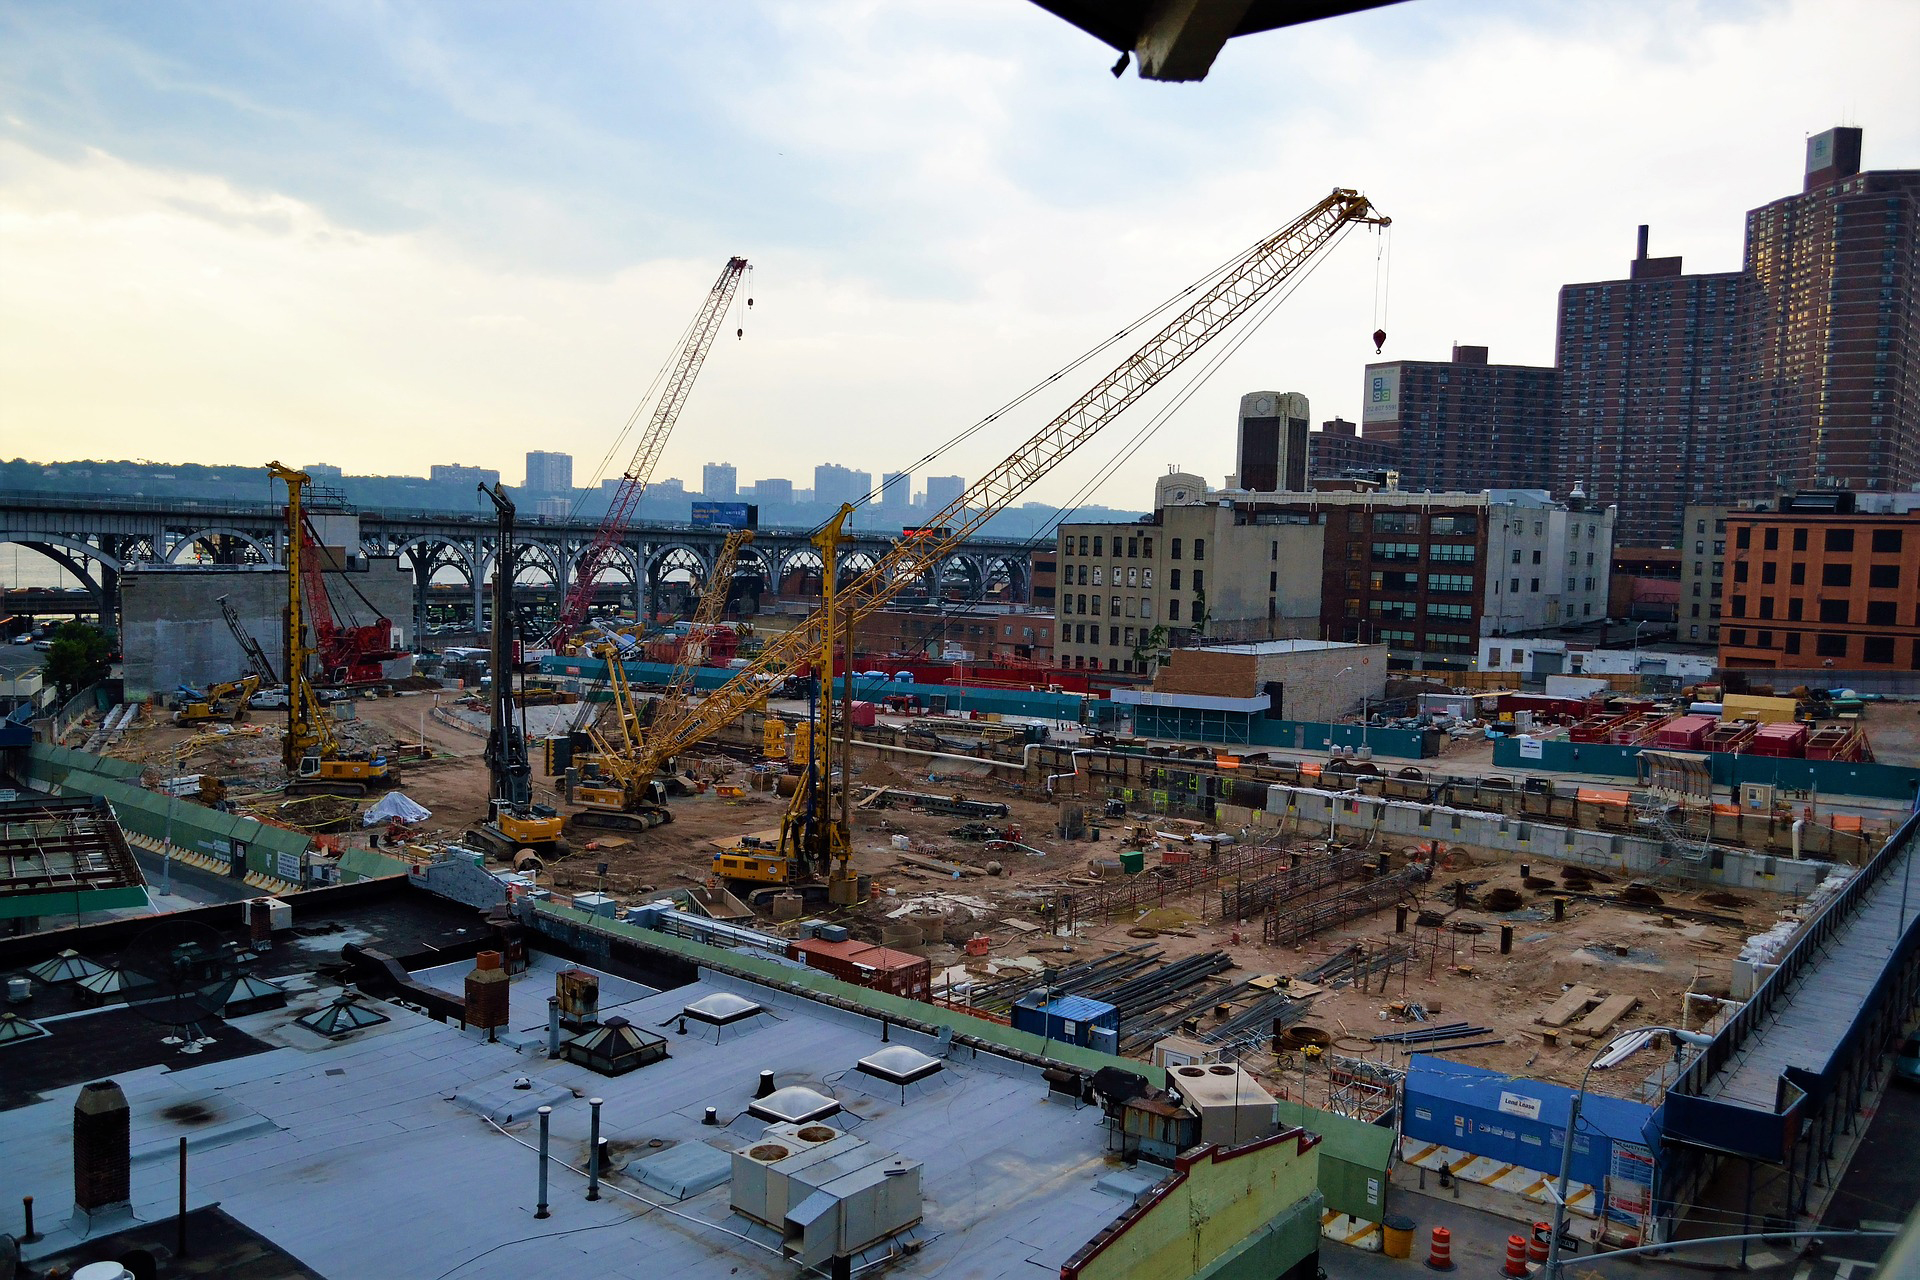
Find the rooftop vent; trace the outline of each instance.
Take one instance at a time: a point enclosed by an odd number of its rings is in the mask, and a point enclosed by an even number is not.
[[[359,1003],[362,995],[350,985],[338,995],[333,1002],[321,1009],[297,1019],[296,1023],[331,1039],[337,1039],[359,1029],[391,1021],[389,1017]]]
[[[762,1098],[757,1098],[748,1104],[748,1113],[763,1120],[803,1125],[838,1114],[842,1107],[838,1101],[807,1086],[795,1085],[780,1089]]]
[[[46,1036],[50,1034],[44,1027],[11,1011],[0,1013],[0,1047]]]
[[[32,968],[28,971],[32,976],[49,985],[55,985],[79,981],[101,971],[102,967],[68,948],[55,957]]]
[[[666,1039],[634,1028],[625,1017],[616,1015],[566,1042],[562,1047],[562,1056],[600,1074],[617,1076],[668,1057]]]

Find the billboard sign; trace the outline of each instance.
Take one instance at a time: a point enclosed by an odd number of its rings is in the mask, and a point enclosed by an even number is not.
[[[694,528],[757,529],[757,505],[736,502],[693,502],[691,506],[691,523]]]
[[[1400,364],[1367,366],[1362,418],[1363,424],[1397,421],[1400,414],[1399,398]]]

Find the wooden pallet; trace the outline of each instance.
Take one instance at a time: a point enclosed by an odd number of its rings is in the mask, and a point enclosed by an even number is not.
[[[1535,1022],[1551,1028],[1561,1028],[1606,997],[1606,992],[1582,985],[1575,984],[1544,1012],[1536,1017]]]

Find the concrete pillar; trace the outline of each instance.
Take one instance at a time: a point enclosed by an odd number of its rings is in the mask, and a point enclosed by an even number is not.
[[[414,621],[412,633],[417,643],[426,635],[428,624],[428,608],[432,572],[431,568],[432,556],[427,548],[416,547],[409,554],[413,563],[414,579]]]

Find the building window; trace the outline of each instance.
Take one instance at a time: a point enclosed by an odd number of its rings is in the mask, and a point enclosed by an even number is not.
[[[1278,556],[1278,540],[1273,540],[1270,544],[1270,562],[1277,562]]]
[[[1204,571],[1196,569],[1193,574],[1193,589],[1196,593],[1200,593],[1204,591]]]
[[[1847,655],[1848,637],[1842,634],[1823,633],[1816,635],[1815,652],[1817,656],[1843,658]]]
[[[1079,543],[1078,550],[1080,555],[1084,556],[1089,553],[1089,540],[1088,536],[1083,535],[1079,537]]]
[[[1541,564],[1542,560],[1542,554],[1540,550],[1536,549],[1531,552],[1531,563],[1535,565]]]
[[[1109,643],[1110,647],[1120,647],[1120,628],[1117,626],[1109,626]]]
[[[1700,627],[1697,623],[1689,626],[1689,639],[1698,639],[1700,635]]]
[[[1756,643],[1757,647],[1766,648],[1771,648],[1773,645],[1773,633],[1769,630],[1762,630],[1757,632]]]
[[[1819,620],[1823,623],[1837,623],[1844,624],[1850,621],[1849,602],[1843,599],[1837,600],[1821,599],[1819,603]]]
[[[1788,620],[1799,621],[1803,616],[1803,600],[1798,597],[1788,599]]]
[[[1512,594],[1517,594],[1520,590],[1520,581],[1517,577],[1510,579],[1508,591]]]
[[[1795,562],[1790,567],[1790,585],[1800,586],[1805,584],[1806,578],[1806,565],[1802,562]]]
[[[1433,593],[1462,595],[1472,593],[1475,588],[1475,581],[1472,575],[1464,574],[1428,574],[1426,580],[1428,590]],[[1514,584],[1517,591],[1517,579]]]
[[[1511,551],[1511,563],[1516,565],[1522,563],[1522,554],[1521,550],[1517,548]]]
[[[1110,598],[1110,605],[1109,616],[1116,617],[1121,616],[1122,611],[1121,596],[1115,595]]]
[[[1828,552],[1852,552],[1854,545],[1854,531],[1850,528],[1830,528],[1824,531],[1824,549]]]
[[[1097,565],[1092,567],[1092,576],[1091,585],[1098,586],[1104,585],[1103,575],[1104,573],[1103,567]]]
[[[1900,586],[1900,565],[1872,565],[1869,569],[1869,588],[1896,589]]]
[[[1182,539],[1175,537],[1170,539],[1169,546],[1169,555],[1171,560],[1180,560],[1182,557]]]
[[[1891,636],[1868,636],[1863,638],[1863,647],[1862,660],[1866,662],[1890,664],[1894,662],[1895,639]]]
[[[1784,638],[1784,653],[1796,655],[1801,652],[1801,634],[1797,632],[1788,632]]]
[[[1529,590],[1534,593],[1540,592],[1540,580],[1538,577],[1530,578],[1530,583]]]
[[[1177,599],[1170,599],[1167,604],[1167,616],[1170,621],[1179,621],[1181,618],[1181,602]]]
[[[1150,559],[1153,557],[1153,541],[1151,537],[1142,537],[1142,557]]]
[[[1136,617],[1136,597],[1128,596],[1125,600],[1125,615],[1128,617]]]
[[[1138,558],[1139,550],[1139,539],[1136,537],[1129,537],[1127,541],[1127,558]]]
[[[1137,568],[1133,566],[1129,566],[1127,570],[1127,586],[1133,586],[1137,585],[1138,572]]]
[[[1153,586],[1153,569],[1149,567],[1142,570],[1142,585],[1150,590]]]
[[[1136,628],[1130,627],[1124,628],[1124,642],[1129,647],[1134,647],[1137,643],[1137,633]]]
[[[1169,570],[1169,589],[1173,591],[1181,590],[1182,572],[1179,568]]]
[[[1746,642],[1746,631],[1742,629],[1729,629],[1727,633],[1727,644],[1734,646],[1743,646]]]
[[[1891,601],[1869,601],[1866,606],[1866,624],[1878,626],[1897,626],[1897,604]]]
[[[1452,620],[1469,620],[1474,612],[1472,605],[1428,602],[1425,607],[1426,616],[1430,618]]]
[[[1808,547],[1808,530],[1804,527],[1793,529],[1792,550],[1797,551],[1805,551]]]
[[[1821,586],[1842,587],[1850,586],[1852,580],[1851,565],[1847,563],[1828,563],[1823,565]],[[1828,532],[1848,532],[1852,531],[1833,531]]]
[[[1099,557],[1103,555],[1103,540],[1101,536],[1094,536],[1092,543],[1092,556]]]
[[[1269,592],[1277,592],[1277,571],[1275,572],[1270,572],[1269,579]]]
[[[1902,531],[1897,529],[1874,529],[1871,536],[1871,551],[1877,554],[1899,554],[1902,549]]]
[[[1760,581],[1764,584],[1774,584],[1777,580],[1777,562],[1766,562],[1761,565],[1761,574]]]
[[[1763,535],[1763,546],[1766,551],[1778,551],[1779,539],[1779,530],[1775,528],[1766,528]],[[1749,530],[1742,529],[1739,536],[1744,539]],[[1746,542],[1742,541],[1738,545],[1747,546]]]
[[[1758,599],[1758,616],[1762,619],[1770,619],[1774,617],[1775,599],[1770,596],[1763,596]]]
[[[1140,616],[1144,619],[1150,620],[1154,617],[1153,608],[1153,601],[1151,597],[1142,597],[1140,603]]]
[[[1375,515],[1373,521],[1373,529],[1376,534],[1397,533],[1416,533],[1420,531],[1421,518],[1418,513],[1394,512],[1382,512]],[[1436,516],[1436,533],[1438,520]]]
[[[1477,548],[1472,544],[1431,544],[1427,550],[1430,562],[1463,563],[1473,563],[1477,557]]]
[[[1196,562],[1203,561],[1205,557],[1205,543],[1204,539],[1196,538],[1193,543],[1193,558]]]
[[[1092,607],[1091,614],[1096,617],[1100,616],[1102,611],[1102,597],[1096,594],[1091,597]]]
[[[1749,568],[1748,563],[1744,561],[1740,561],[1735,563],[1734,570],[1734,581],[1743,583],[1748,580]]]

